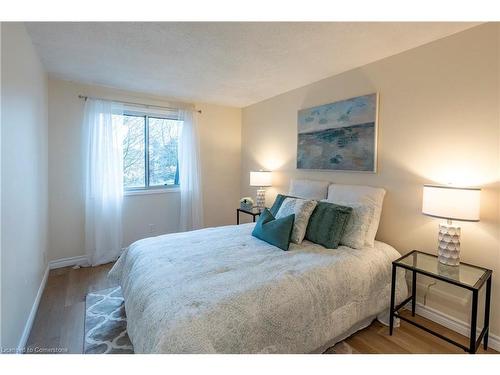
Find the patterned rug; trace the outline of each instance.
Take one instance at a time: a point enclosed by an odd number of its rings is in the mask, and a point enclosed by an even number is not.
[[[126,324],[126,317],[123,298],[120,287],[116,287],[89,293],[86,298],[85,335],[84,354],[133,354],[134,352],[132,344],[127,333]],[[358,352],[347,343],[342,341],[329,348],[322,354],[354,354]]]
[[[127,324],[123,298],[120,287],[115,287],[87,294],[86,300],[85,333],[84,354],[134,354],[133,347],[128,336],[126,328]]]

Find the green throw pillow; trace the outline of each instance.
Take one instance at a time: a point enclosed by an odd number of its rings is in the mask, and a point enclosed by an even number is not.
[[[283,250],[287,251],[289,247],[290,239],[293,227],[295,215],[293,214],[276,220],[272,213],[266,208],[261,214],[253,230],[252,235],[262,240]]]
[[[337,248],[344,232],[352,211],[351,207],[342,206],[331,203],[319,201],[310,218],[305,237],[309,241],[322,245],[327,248],[333,249]]]

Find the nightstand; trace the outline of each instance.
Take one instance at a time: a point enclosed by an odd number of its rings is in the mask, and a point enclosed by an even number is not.
[[[253,222],[257,221],[256,220],[256,216],[259,216],[263,210],[263,208],[261,208],[253,207],[252,209],[248,209],[238,208],[236,210],[237,221],[237,225],[239,225],[240,221],[240,212],[250,215],[253,217]]]
[[[490,307],[492,275],[492,271],[488,269],[461,262],[458,266],[449,266],[439,262],[437,256],[415,250],[392,262],[392,277],[391,294],[390,317],[390,326],[389,331],[392,336],[395,316],[446,341],[459,347],[472,354],[476,352],[482,340],[484,339],[484,349],[487,349],[488,342]],[[412,305],[412,316],[415,316],[416,298],[416,281],[417,273],[463,288],[472,292],[471,326],[469,340],[469,347],[461,344],[414,321],[410,318],[401,315],[397,312],[411,301]],[[396,274],[398,266],[411,272],[412,278],[412,291],[410,296],[395,307],[395,300]],[[478,297],[479,291],[486,284],[484,326],[476,341],[478,306]]]

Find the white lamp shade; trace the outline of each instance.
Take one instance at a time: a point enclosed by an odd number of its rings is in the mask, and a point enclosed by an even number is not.
[[[446,219],[464,221],[479,221],[480,217],[480,189],[476,188],[459,188],[444,186],[424,185],[423,194],[422,213],[429,216]]]
[[[266,187],[271,186],[272,186],[272,173],[269,171],[255,171],[257,172],[252,171],[251,173],[250,171],[250,186]]]

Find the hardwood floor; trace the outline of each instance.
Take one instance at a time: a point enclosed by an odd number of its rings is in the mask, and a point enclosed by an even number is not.
[[[465,354],[463,350],[420,329],[402,320],[400,328],[395,328],[392,336],[389,336],[389,328],[376,321],[367,328],[356,333],[347,339],[345,341],[357,351],[363,354]],[[416,320],[420,323],[465,345],[468,345],[468,338],[427,319],[416,315]],[[498,354],[495,350],[488,348],[487,353],[482,347],[478,349],[477,354]],[[411,316],[410,312],[404,311],[403,314]]]
[[[47,349],[58,348],[64,353],[83,353],[85,306],[85,298],[88,292],[105,289],[114,286],[107,278],[107,273],[113,265],[108,264],[103,266],[74,269],[68,267],[50,271],[47,282],[27,345],[28,350],[35,352],[47,352]]]
[[[85,305],[86,293],[115,286],[107,278],[107,273],[113,264],[109,264],[97,267],[75,269],[69,268],[63,268],[51,271],[47,282],[27,345],[29,350],[35,353],[42,352],[83,353]],[[368,327],[356,333],[345,340],[356,352],[369,354],[382,353],[390,354],[407,353],[457,353],[464,354],[462,350],[440,339],[405,322],[401,322],[401,327],[395,329],[393,336],[389,336],[387,327],[376,321]],[[467,338],[457,333],[419,316],[418,320],[431,328],[467,345]],[[492,349],[488,349],[487,353],[498,353]],[[481,346],[477,353],[485,353]]]

